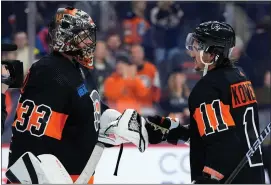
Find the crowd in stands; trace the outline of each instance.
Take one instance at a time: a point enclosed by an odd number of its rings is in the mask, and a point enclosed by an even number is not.
[[[89,13],[98,27],[97,36],[97,43],[95,55],[95,70],[96,82],[104,101],[111,107],[121,111],[127,108],[137,109],[142,115],[159,114],[180,118],[183,124],[188,124],[189,112],[187,108],[188,96],[195,83],[201,78],[201,73],[195,73],[193,69],[193,63],[184,47],[186,35],[200,22],[211,20],[227,21],[236,29],[236,45],[231,54],[231,59],[238,61],[236,65],[242,67],[247,75],[252,81],[259,98],[260,105],[265,108],[270,108],[270,99],[271,37],[270,2],[240,2],[236,3],[214,2],[187,2],[161,1],[157,2],[151,1],[122,1],[118,2],[108,1],[60,1],[36,2],[37,9],[36,24],[35,61],[30,61],[28,57],[29,48],[27,30],[27,15],[29,11],[26,2],[2,2],[2,42],[13,42],[19,47],[17,52],[2,53],[2,59],[21,60],[24,64],[24,73],[26,74],[31,64],[49,52],[48,39],[48,24],[58,7],[74,6]],[[18,91],[10,89],[7,96],[8,110],[11,116],[7,121],[11,125],[18,96]],[[242,32],[241,24],[248,29]]]

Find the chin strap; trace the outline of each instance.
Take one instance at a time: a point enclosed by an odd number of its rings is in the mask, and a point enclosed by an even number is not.
[[[203,64],[204,64],[203,75],[204,76],[207,74],[209,66],[213,64],[214,64],[214,62],[218,60],[219,56],[217,54],[214,60],[210,63],[205,63],[203,60],[203,55],[204,51],[202,51],[204,50],[200,51],[200,59]]]

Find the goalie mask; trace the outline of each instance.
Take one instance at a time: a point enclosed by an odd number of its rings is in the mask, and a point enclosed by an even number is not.
[[[185,45],[187,50],[191,51],[195,50],[200,52],[200,58],[201,62],[205,65],[204,70],[204,76],[207,72],[208,68],[208,66],[213,64],[215,62],[217,66],[222,64],[224,58],[229,58],[229,55],[232,49],[235,45],[235,33],[232,27],[226,23],[214,21],[211,21],[207,22],[201,23],[198,27],[197,26],[193,33],[189,33],[187,36]],[[210,63],[206,63],[202,60],[204,52],[213,54],[215,55],[214,60]],[[198,44],[196,48],[194,44],[195,40]]]
[[[67,7],[69,8],[58,8],[56,15],[52,21],[49,27],[50,46],[52,50],[57,52],[64,53],[70,56],[82,65],[90,69],[93,69],[93,63],[94,53],[96,45],[96,26],[91,18],[88,14],[81,10],[73,8]]]

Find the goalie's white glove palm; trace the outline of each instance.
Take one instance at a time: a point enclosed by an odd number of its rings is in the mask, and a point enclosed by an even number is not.
[[[101,121],[99,133],[99,138],[98,140],[103,143],[111,145],[119,145],[123,143],[132,143],[136,145],[141,152],[144,152],[145,150],[148,146],[149,141],[148,140],[148,135],[147,131],[145,127],[145,119],[138,114],[135,110],[131,109],[129,109],[125,110],[123,114],[121,114],[117,111],[112,109],[108,109],[103,113],[101,117]]]

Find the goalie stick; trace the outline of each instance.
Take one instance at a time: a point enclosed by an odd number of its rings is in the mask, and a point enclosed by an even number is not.
[[[256,140],[252,146],[248,151],[241,161],[238,165],[225,182],[224,184],[230,184],[238,174],[248,161],[248,158],[254,155],[254,154],[261,145],[266,137],[270,134],[271,130],[271,121],[265,128],[260,135]]]
[[[87,184],[91,177],[93,175],[101,157],[105,147],[103,143],[98,142],[95,146],[93,151],[85,167],[82,172],[78,178],[75,182],[74,184]]]

